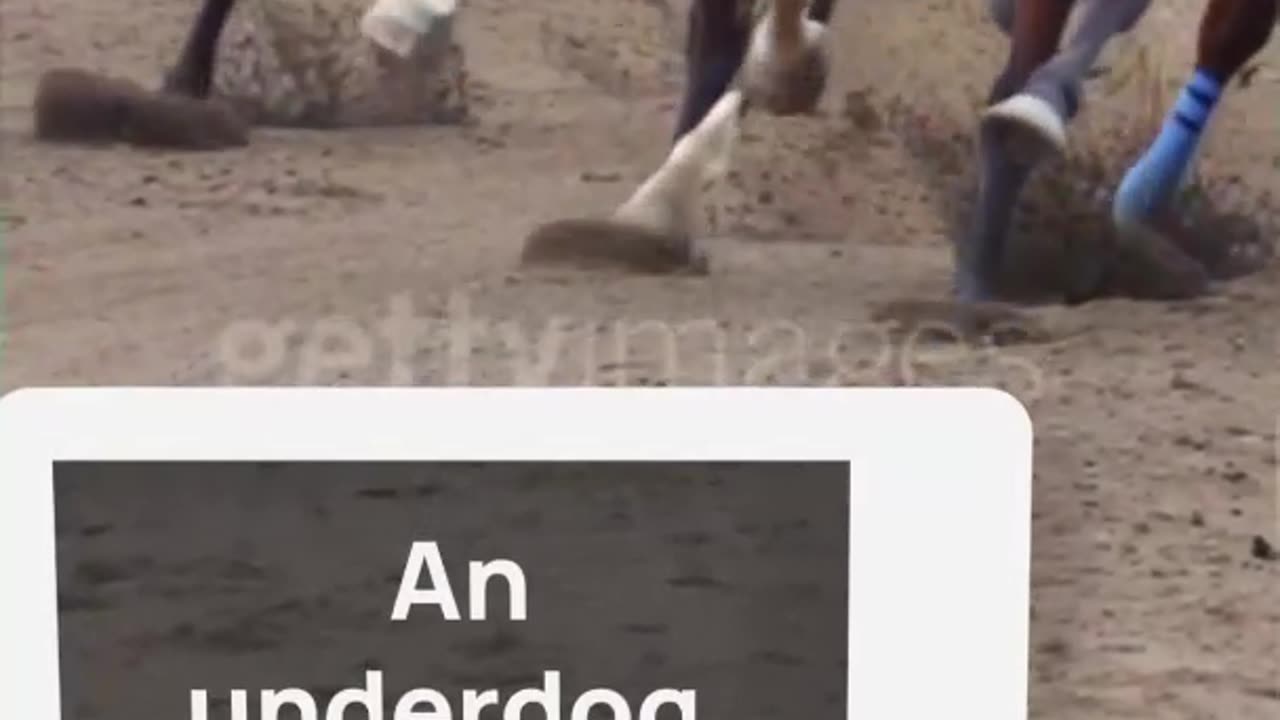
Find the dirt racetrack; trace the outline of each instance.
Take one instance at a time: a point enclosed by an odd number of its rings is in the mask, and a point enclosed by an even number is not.
[[[1268,543],[1280,543],[1276,487],[1278,265],[1231,283],[1210,299],[1172,303],[1114,299],[1031,310],[1044,329],[1027,344],[969,351],[884,331],[879,310],[899,298],[942,298],[949,288],[949,252],[938,192],[950,181],[903,129],[902,112],[930,138],[967,132],[972,107],[1002,58],[1003,44],[974,1],[846,0],[835,27],[843,43],[822,119],[750,119],[733,183],[717,192],[708,245],[712,270],[706,277],[648,277],[520,271],[521,238],[543,220],[608,211],[657,165],[667,146],[681,75],[682,4],[667,13],[656,0],[464,0],[460,31],[471,76],[475,120],[465,126],[341,131],[258,130],[249,148],[214,155],[40,147],[29,139],[29,100],[40,71],[62,63],[104,69],[152,84],[175,49],[194,3],[181,0],[8,0],[0,6],[0,149],[8,214],[3,385],[416,384],[995,384],[1012,390],[1030,407],[1037,432],[1032,715],[1037,718],[1276,718],[1280,709],[1280,563]],[[1205,165],[1232,204],[1261,212],[1263,194],[1280,189],[1279,41],[1250,86],[1228,101]],[[1109,98],[1093,86],[1075,147],[1094,147],[1141,113],[1132,95]],[[1171,19],[1200,3],[1166,1],[1143,25],[1182,77],[1194,28]]]

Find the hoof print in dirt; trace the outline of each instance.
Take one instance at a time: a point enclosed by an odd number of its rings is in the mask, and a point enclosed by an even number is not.
[[[613,219],[566,219],[552,222],[539,226],[527,237],[521,258],[522,264],[529,267],[544,266],[568,267],[585,270],[615,270],[639,274],[677,274],[704,275],[709,272],[709,261],[688,235],[662,232]]]
[[[918,299],[902,299],[882,304],[873,309],[871,316],[874,322],[892,324],[899,333],[912,336],[919,340],[935,343],[968,343],[984,341],[999,345],[1037,344],[1053,341],[1053,336],[1050,330],[1016,307],[998,302],[974,303]]]
[[[58,68],[45,73],[38,84],[34,105],[34,128],[37,139],[47,142],[91,144],[125,143],[139,147],[162,149],[213,150],[246,146],[249,140],[249,125],[229,106],[215,100],[196,99],[181,95],[152,92],[129,80],[104,76],[75,68]]]

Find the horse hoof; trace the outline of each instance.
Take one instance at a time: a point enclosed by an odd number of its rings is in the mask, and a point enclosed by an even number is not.
[[[817,108],[824,94],[830,70],[830,61],[825,49],[816,48],[807,52],[792,65],[773,74],[768,78],[750,79],[745,94],[750,104],[761,108],[772,115],[781,117],[812,114]]]
[[[753,29],[741,68],[742,85],[749,102],[776,116],[808,114],[815,110],[823,94],[830,69],[830,60],[826,40],[827,26],[806,16],[808,3],[803,0],[772,0],[770,8]]]
[[[983,114],[983,125],[999,132],[1001,143],[1017,158],[1024,161],[1033,161],[1047,155],[1059,155],[1065,153],[1067,144],[1066,126],[1062,117],[1052,105],[1035,95],[1020,93],[989,107]]]
[[[1118,231],[1117,259],[1114,264],[1112,281],[1128,289],[1128,294],[1139,299],[1162,301],[1189,300],[1209,294],[1213,286],[1213,278],[1208,268],[1181,248],[1177,242],[1158,231],[1143,225],[1132,225]]]
[[[108,143],[121,141],[140,146],[195,149],[213,149],[248,144],[248,126],[228,107],[219,103],[177,95],[151,92],[128,80],[103,76],[80,69],[60,68],[45,73],[38,84],[34,105],[36,138],[49,142]]]
[[[1141,243],[1161,243],[1170,245],[1195,262],[1206,271],[1213,280],[1222,281],[1234,280],[1260,271],[1273,259],[1275,248],[1247,218],[1232,216],[1221,216],[1201,219],[1197,222],[1185,219],[1172,209],[1162,209],[1141,217],[1130,215],[1117,215],[1117,232],[1120,237]]]
[[[55,68],[44,73],[38,82],[33,103],[35,137],[43,141],[56,142],[107,143],[117,140],[128,103],[146,91],[140,86],[127,80],[102,76],[77,68]]]
[[[520,262],[527,267],[567,267],[582,270],[616,270],[628,273],[654,275],[670,274],[705,275],[709,273],[709,261],[689,236],[658,232],[641,226],[612,219],[596,219],[582,218],[555,221],[539,226],[526,238]]]
[[[194,150],[214,150],[246,146],[249,141],[249,124],[229,105],[218,100],[194,98],[166,93],[144,93],[134,97],[126,106],[126,112],[120,130],[120,140],[139,147]]]

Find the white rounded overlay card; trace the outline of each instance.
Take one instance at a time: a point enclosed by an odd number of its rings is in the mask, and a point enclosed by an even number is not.
[[[532,720],[789,718],[1026,720],[1027,716],[1032,457],[1032,428],[1025,409],[1007,393],[984,389],[218,389],[23,389],[0,400],[0,562],[7,591],[0,620],[0,684],[8,716],[25,720],[228,719]]]

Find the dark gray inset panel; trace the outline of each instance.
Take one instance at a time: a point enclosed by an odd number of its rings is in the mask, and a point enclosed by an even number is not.
[[[698,716],[704,720],[845,717],[849,510],[848,465],[837,463],[165,463],[58,463],[55,476],[63,716],[69,720],[179,720],[192,717],[190,690],[207,689],[211,720],[231,717],[230,689],[249,690],[249,717],[260,718],[259,691],[303,688],[314,697],[323,720],[327,701],[343,688],[364,686],[366,668],[383,672],[385,718],[392,719],[399,695],[418,686],[438,690],[452,702],[453,718],[462,719],[462,690],[498,689],[502,703],[521,688],[541,687],[546,669],[562,673],[561,718],[568,720],[574,699],[592,687],[612,688],[628,700],[635,720],[643,697],[660,688],[696,689]],[[412,542],[437,541],[464,622],[445,622],[436,607],[418,606],[404,623],[390,619]],[[515,560],[526,574],[529,620],[512,623],[505,581],[491,583],[487,621],[468,622],[468,561]],[[345,720],[364,720],[359,707],[347,711]],[[500,707],[489,707],[481,718],[501,718]],[[545,717],[536,707],[525,711],[525,720]],[[610,717],[600,706],[590,717]],[[668,707],[658,717],[679,717]],[[300,717],[290,708],[280,719]]]

